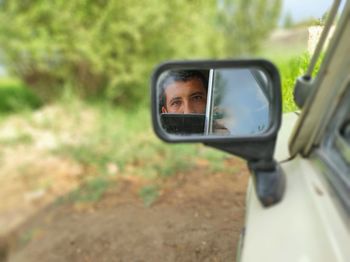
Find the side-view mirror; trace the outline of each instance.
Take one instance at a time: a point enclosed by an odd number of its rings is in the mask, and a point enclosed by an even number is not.
[[[179,68],[167,69],[157,72],[155,88],[157,98],[158,118],[160,125],[159,135],[166,140],[173,141],[180,141],[189,138],[202,141],[207,138],[214,137],[239,138],[263,135],[269,132],[274,126],[273,115],[277,100],[273,91],[273,79],[263,68],[255,67],[225,67],[221,66],[198,70],[197,68]]]
[[[168,142],[216,142],[253,141],[275,136],[279,129],[281,113],[281,100],[280,81],[278,71],[270,62],[263,60],[243,60],[239,61],[170,62],[161,65],[155,70],[152,80],[152,110],[153,122],[155,131],[160,138]]]
[[[226,60],[224,61],[202,61],[168,62],[160,65],[155,69],[152,79],[152,119],[155,132],[163,140],[167,142],[202,142],[207,145],[239,156],[247,160],[251,172],[255,175],[256,189],[261,202],[266,206],[278,202],[283,194],[285,182],[280,169],[273,159],[273,155],[278,131],[280,126],[282,109],[281,102],[281,87],[279,73],[273,64],[265,60]],[[269,183],[274,183],[274,189],[270,187]]]

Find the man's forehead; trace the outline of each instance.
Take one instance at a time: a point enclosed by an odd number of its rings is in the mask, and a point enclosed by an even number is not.
[[[203,84],[201,80],[196,78],[194,78],[187,81],[175,81],[168,85],[165,91],[166,91],[167,94],[182,93],[186,93],[201,92],[206,93],[206,88]]]

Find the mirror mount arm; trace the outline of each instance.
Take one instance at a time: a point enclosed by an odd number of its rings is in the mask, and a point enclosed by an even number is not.
[[[206,145],[243,158],[243,159],[247,160],[248,167],[253,177],[256,193],[259,200],[264,207],[268,207],[278,203],[278,202],[282,200],[286,186],[286,178],[279,164],[273,159],[275,143],[275,139],[270,139],[272,140],[260,142],[242,142],[242,144],[235,142],[235,144],[225,143],[203,143]]]
[[[286,177],[284,173],[279,164],[272,159],[266,160],[265,158],[264,160],[254,161],[248,161],[248,166],[250,171],[253,176],[255,187],[256,193],[261,203],[264,207],[268,207],[273,205],[277,203],[282,200],[285,191],[286,185]]]

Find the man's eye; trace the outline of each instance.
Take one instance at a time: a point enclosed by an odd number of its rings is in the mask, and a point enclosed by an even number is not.
[[[173,101],[171,104],[171,106],[180,106],[181,105],[181,101]]]
[[[193,96],[192,99],[195,101],[199,101],[203,100],[203,96],[201,95],[195,95],[197,96]]]

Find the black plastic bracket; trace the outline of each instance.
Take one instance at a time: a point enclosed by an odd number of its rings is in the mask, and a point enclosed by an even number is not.
[[[283,171],[278,163],[271,159],[271,160],[248,161],[248,166],[250,170],[254,180],[256,192],[259,199],[263,206],[268,207],[273,205],[277,203],[282,199],[285,192],[286,184],[286,177]]]
[[[241,157],[247,160],[249,170],[254,180],[255,189],[258,197],[263,206],[268,207],[273,205],[282,200],[286,186],[286,178],[279,164],[273,159],[273,155],[275,144],[275,139],[271,139],[270,141],[257,142],[257,141],[249,143],[248,142],[231,144],[221,143],[206,143],[206,145]]]
[[[294,91],[293,94],[295,103],[297,104],[300,109],[304,106],[306,100],[311,92],[312,88],[313,80],[310,76],[305,75],[298,78],[297,79],[294,87]]]

